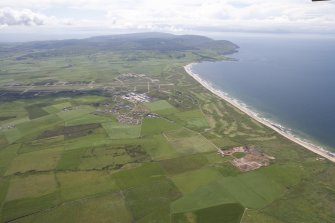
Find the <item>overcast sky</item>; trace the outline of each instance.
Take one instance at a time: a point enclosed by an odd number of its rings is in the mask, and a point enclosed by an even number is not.
[[[315,2],[308,0],[279,0],[275,1],[263,0],[0,0],[0,37],[16,34],[22,38],[26,36],[47,36],[79,33],[84,36],[86,35],[105,34],[121,32],[154,31],[162,31],[179,33],[231,32],[282,33],[328,34],[335,35],[335,1]]]

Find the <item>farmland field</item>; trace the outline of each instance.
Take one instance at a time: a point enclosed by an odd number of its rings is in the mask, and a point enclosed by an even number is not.
[[[173,147],[175,147],[180,153],[187,154],[206,152],[212,151],[216,151],[216,147],[213,143],[209,141],[204,137],[198,133],[185,129],[180,129],[175,131],[165,132],[164,134]]]
[[[225,204],[207,208],[198,210],[197,211],[189,212],[174,214],[172,218],[172,222],[175,223],[197,223],[216,222],[235,223],[239,223],[241,220],[242,214],[243,216],[244,209],[241,205],[234,203],[230,204]]]
[[[30,197],[36,197],[51,193],[57,190],[57,184],[55,180],[54,174],[41,174],[37,175],[33,175],[29,176],[17,177],[13,178],[10,180],[9,189],[7,193],[6,201],[8,201],[20,199]]]
[[[39,151],[21,154],[15,157],[7,170],[5,175],[10,175],[16,173],[23,173],[31,171],[44,171],[51,170],[55,168],[61,156],[61,154],[62,148],[58,148],[56,149],[47,149]]]
[[[165,100],[161,100],[159,101],[158,101],[147,103],[144,105],[150,109],[150,111],[158,113],[165,114],[174,113],[178,111],[170,104],[166,101]]]
[[[198,110],[190,110],[192,111],[187,111],[178,113],[174,116],[176,116],[178,121],[181,122],[183,122],[184,121],[186,125],[187,126],[199,129],[204,128],[208,128],[209,126],[206,119],[205,118],[202,113]]]
[[[192,193],[193,192],[198,188],[206,185],[212,181],[214,181],[221,178],[221,175],[216,171],[212,169],[202,168],[204,169],[200,169],[188,172],[182,174],[176,175],[172,178],[173,181],[180,191],[184,194]]]
[[[103,126],[106,131],[111,139],[116,139],[133,138],[137,138],[140,136],[141,126],[137,125],[138,126],[125,125],[121,125],[114,123],[104,123]]]
[[[174,130],[181,127],[178,126],[178,125],[168,120],[167,120],[160,118],[145,118],[143,121],[141,130],[141,134],[142,136],[159,134],[163,133],[165,131]]]

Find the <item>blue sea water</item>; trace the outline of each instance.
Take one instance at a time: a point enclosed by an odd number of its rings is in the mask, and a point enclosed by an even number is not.
[[[192,66],[192,70],[202,78],[212,83],[217,88],[225,92],[244,103],[263,117],[268,118],[292,130],[294,134],[326,147],[330,150],[335,151],[335,39],[329,38],[296,38],[254,37],[250,39],[246,38],[232,39],[230,40],[240,46],[239,52],[228,56],[237,61],[205,62]]]

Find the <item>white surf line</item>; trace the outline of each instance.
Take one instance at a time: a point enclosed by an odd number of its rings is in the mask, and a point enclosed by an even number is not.
[[[256,113],[247,108],[243,106],[235,99],[229,97],[223,92],[214,88],[211,84],[204,80],[200,78],[198,74],[194,73],[192,70],[192,65],[196,63],[192,63],[184,66],[185,71],[198,82],[204,87],[210,91],[217,96],[229,103],[255,120],[270,128],[288,139],[315,153],[335,163],[335,154],[330,152],[319,146],[317,146],[311,143],[306,142],[303,140],[295,136],[280,129],[281,126],[266,119],[258,117]]]

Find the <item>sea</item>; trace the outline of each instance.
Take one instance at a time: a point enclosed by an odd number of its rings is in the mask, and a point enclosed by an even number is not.
[[[267,36],[253,37],[241,37],[228,39],[239,46],[238,52],[227,56],[234,60],[215,62],[203,62],[193,65],[192,71],[197,74],[203,79],[211,83],[215,88],[224,92],[261,116],[285,127],[285,129],[300,138],[335,152],[335,38],[325,37],[296,37],[292,36],[286,37]]]

